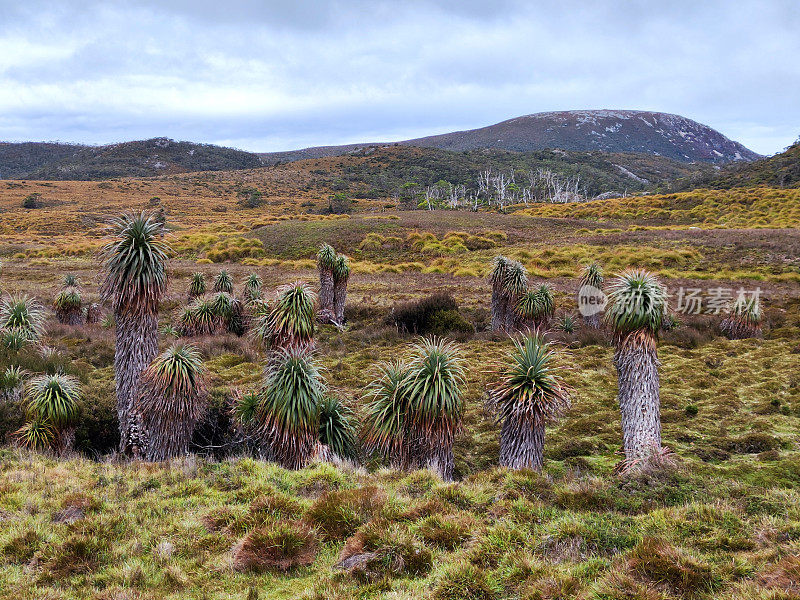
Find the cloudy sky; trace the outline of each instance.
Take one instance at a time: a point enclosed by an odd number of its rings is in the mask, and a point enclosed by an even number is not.
[[[641,109],[678,113],[714,127],[758,152],[770,154],[781,150],[800,136],[800,4],[797,0],[593,0],[349,0],[102,0],[0,0],[0,140],[51,140],[104,143],[160,136],[266,151],[363,141],[391,141],[486,125],[516,116],[540,111],[597,108]]]

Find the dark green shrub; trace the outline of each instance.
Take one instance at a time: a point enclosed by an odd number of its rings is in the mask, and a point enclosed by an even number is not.
[[[394,307],[389,317],[390,321],[403,333],[409,333],[422,335],[431,334],[442,335],[452,332],[470,333],[474,331],[473,326],[459,314],[457,301],[448,293],[441,292],[423,298],[419,300],[398,305]]]

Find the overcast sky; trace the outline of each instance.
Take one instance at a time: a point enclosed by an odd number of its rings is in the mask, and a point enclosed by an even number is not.
[[[600,108],[640,109],[677,113],[705,123],[756,151],[772,155],[800,136],[800,0],[641,0],[613,1],[415,0],[285,1],[253,0],[63,0],[55,2],[0,0],[0,140],[50,140],[103,143],[162,136],[264,151],[364,141],[390,141],[483,126],[512,117],[541,111]]]

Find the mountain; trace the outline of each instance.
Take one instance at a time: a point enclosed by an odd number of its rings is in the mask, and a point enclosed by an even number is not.
[[[236,170],[260,167],[264,164],[257,154],[213,145],[179,142],[166,138],[155,138],[147,140],[100,146],[46,143],[0,143],[0,177],[5,179],[88,180],[127,176],[142,177],[196,171]]]
[[[665,113],[624,110],[581,110],[538,113],[519,117],[481,128],[401,141],[396,144],[456,151],[487,149],[526,152],[547,149],[636,153],[660,156],[683,162],[700,162],[720,164],[736,161],[749,161],[759,159],[760,155],[729,139],[714,129],[682,116]],[[265,162],[270,163],[338,155],[362,151],[366,147],[387,144],[354,144],[343,146],[324,146],[294,151],[262,154]]]

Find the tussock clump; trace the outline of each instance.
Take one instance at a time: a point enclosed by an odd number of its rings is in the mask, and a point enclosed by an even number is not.
[[[23,564],[31,560],[42,545],[44,541],[40,534],[31,528],[19,534],[14,536],[6,542],[2,548],[2,553],[10,563]]]
[[[250,532],[234,546],[232,553],[232,565],[235,570],[259,572],[268,571],[279,571],[284,572],[296,567],[311,565],[319,550],[317,536],[313,529],[301,522],[279,522]]]
[[[385,492],[374,486],[361,488],[329,492],[325,493],[312,504],[307,513],[307,519],[317,527],[327,539],[344,539],[354,534],[359,527],[378,515],[385,504],[387,498]]]
[[[299,518],[303,511],[303,506],[300,502],[285,494],[276,491],[259,497],[252,502],[250,506],[250,513],[256,522],[264,522],[269,519],[294,519]]]
[[[437,600],[493,600],[496,596],[494,590],[489,586],[484,571],[468,563],[451,566],[443,575],[436,586],[433,597]]]
[[[419,522],[415,529],[422,539],[427,543],[445,549],[452,550],[462,545],[468,541],[477,525],[475,519],[468,515],[446,515],[432,514]]]
[[[110,541],[103,536],[91,531],[85,534],[79,533],[73,533],[63,543],[47,548],[45,560],[46,574],[45,579],[52,579],[56,580],[65,579],[75,575],[91,573],[95,571],[102,565],[110,560]]]
[[[633,574],[684,598],[693,598],[712,591],[719,586],[720,580],[713,570],[711,566],[662,541],[648,538],[635,547],[628,555],[627,566]]]
[[[469,333],[473,331],[472,325],[465,321],[459,312],[458,302],[448,293],[440,292],[425,297],[421,299],[394,306],[389,317],[391,323],[395,325],[400,332],[424,335],[429,334],[442,335],[453,331]]]
[[[432,568],[432,554],[409,529],[399,524],[376,519],[361,529],[347,541],[341,553],[337,567],[362,580],[373,581],[386,577],[407,575],[418,576],[427,574]]]
[[[785,557],[777,563],[766,568],[759,576],[760,583],[765,587],[771,590],[778,590],[790,594],[800,594],[800,556],[796,555],[791,555]]]

